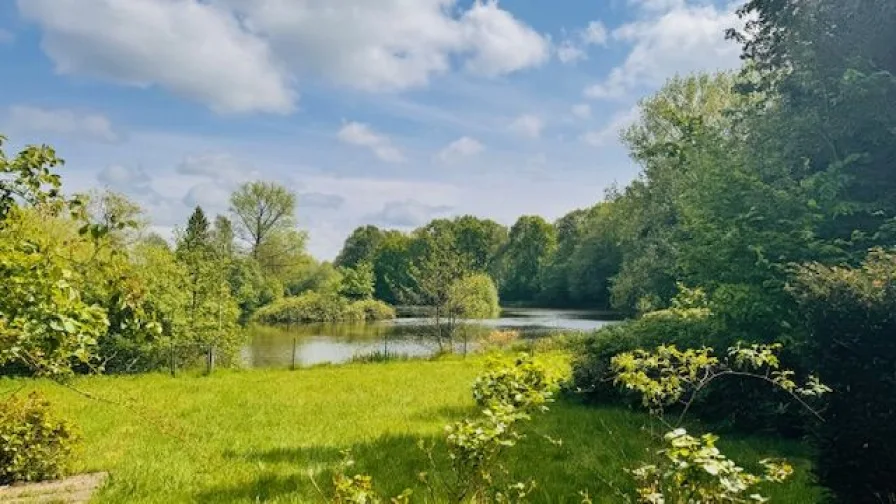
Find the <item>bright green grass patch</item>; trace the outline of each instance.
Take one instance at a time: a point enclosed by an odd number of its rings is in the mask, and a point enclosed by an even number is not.
[[[425,455],[416,447],[419,439],[439,440],[444,424],[475,412],[469,386],[485,364],[478,358],[313,368],[295,371],[221,371],[210,377],[151,375],[132,377],[94,377],[77,380],[73,386],[97,396],[129,404],[127,408],[85,398],[71,390],[45,382],[0,381],[0,394],[23,386],[42,388],[60,411],[79,425],[85,438],[78,471],[109,470],[111,480],[94,501],[101,503],[259,502],[323,502],[309,474],[328,492],[333,467],[341,460],[340,450],[350,449],[357,463],[354,470],[372,475],[378,488],[391,496],[411,486],[422,503],[426,494],[416,475],[427,468]],[[533,478],[539,483],[533,502],[579,502],[578,491],[587,490],[595,502],[621,502],[614,490],[629,487],[625,471],[657,448],[643,429],[649,424],[646,415],[618,409],[595,409],[561,401],[531,424],[536,432],[564,440],[559,447],[534,434],[506,453],[509,467],[518,480]],[[754,438],[720,442],[721,450],[747,466],[766,456],[786,456],[796,463],[797,476],[789,483],[764,489],[775,503],[818,503],[820,493],[810,482],[805,454],[797,444]]]

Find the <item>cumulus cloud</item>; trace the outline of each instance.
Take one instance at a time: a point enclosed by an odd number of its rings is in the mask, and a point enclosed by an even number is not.
[[[477,0],[461,19],[462,30],[466,46],[472,50],[472,56],[466,62],[467,69],[475,73],[491,76],[500,75],[543,64],[550,58],[550,45],[548,40],[515,18],[507,11],[500,9],[497,1],[482,2]]]
[[[588,59],[588,55],[587,51],[589,46],[598,45],[606,45],[608,38],[608,33],[606,28],[602,22],[598,21],[592,21],[584,28],[576,31],[570,36],[566,38],[557,46],[556,51],[558,59],[563,63],[568,64],[573,64],[579,61]]]
[[[67,136],[103,142],[117,142],[121,136],[113,128],[110,120],[105,116],[101,114],[63,109],[54,109],[26,106],[11,106],[6,119],[6,128],[16,132],[60,134]]]
[[[178,95],[206,104],[218,113],[233,113],[255,111],[285,113],[293,110],[296,96],[290,85],[291,78],[278,63],[265,40],[243,29],[232,13],[213,3],[192,0],[178,1],[138,0],[18,0],[18,8],[23,17],[37,23],[42,29],[42,48],[53,61],[58,73],[88,75],[128,85],[144,87],[156,85]]]
[[[442,205],[428,205],[413,199],[408,199],[401,201],[391,201],[386,203],[381,210],[373,214],[368,215],[364,220],[372,223],[389,227],[410,228],[422,225],[439,215],[442,215],[452,210],[452,206]]]
[[[540,137],[544,125],[542,120],[537,116],[529,114],[525,114],[516,118],[509,126],[510,130],[520,135],[532,138],[536,138]]]
[[[183,204],[190,208],[200,206],[209,211],[224,211],[227,207],[230,199],[231,191],[217,183],[211,182],[202,182],[191,187],[182,199]]]
[[[400,150],[393,146],[391,140],[387,137],[376,132],[366,124],[355,122],[350,122],[343,125],[337,135],[338,139],[343,142],[349,144],[370,149],[377,157],[383,161],[391,163],[399,163],[405,160],[404,156]]]
[[[638,0],[637,3],[651,13],[644,19],[622,25],[612,32],[613,39],[631,45],[631,49],[623,63],[613,69],[604,80],[585,89],[585,96],[597,99],[615,99],[627,97],[632,91],[659,86],[668,78],[677,73],[688,73],[696,71],[711,71],[736,67],[739,63],[739,47],[724,39],[724,29],[739,25],[739,21],[732,8],[719,9],[712,5],[688,5],[679,1],[649,0]]]
[[[427,85],[432,77],[449,71],[460,64],[471,73],[492,77],[540,65],[550,58],[550,41],[492,0],[478,0],[464,9],[454,0],[340,0],[338,9],[323,1],[245,0],[17,0],[20,13],[42,29],[42,46],[59,73],[85,75],[134,86],[159,86],[175,94],[203,103],[221,113],[261,112],[288,113],[295,109],[297,83],[302,79],[325,79],[345,86],[371,91],[400,90]]]
[[[305,207],[310,207],[324,209],[340,209],[345,203],[345,198],[337,194],[333,194],[317,192],[308,192],[299,194],[298,199],[298,205],[300,208]]]
[[[476,155],[484,150],[484,145],[477,140],[466,136],[464,136],[452,142],[437,154],[437,157],[440,161],[448,163],[459,159]]]

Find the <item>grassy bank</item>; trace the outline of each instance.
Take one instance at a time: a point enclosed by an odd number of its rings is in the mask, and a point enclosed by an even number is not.
[[[419,488],[416,475],[425,468],[425,457],[416,445],[419,439],[440,439],[444,424],[474,412],[469,386],[484,364],[479,358],[324,367],[293,371],[222,371],[210,377],[150,375],[131,377],[93,377],[75,381],[74,386],[91,394],[129,404],[127,408],[90,399],[54,384],[17,380],[0,381],[0,394],[19,388],[42,388],[60,410],[80,425],[86,443],[77,465],[79,471],[108,470],[111,480],[95,501],[102,503],[249,502],[322,502],[309,474],[327,491],[332,468],[341,460],[341,450],[350,448],[357,462],[356,471],[369,473],[382,491],[393,495],[408,487]],[[507,454],[512,472],[520,479],[535,478],[539,483],[533,502],[579,502],[578,490],[587,490],[596,502],[621,502],[610,486],[626,488],[628,479],[622,468],[631,466],[649,450],[655,449],[642,429],[648,423],[645,415],[618,409],[595,409],[561,401],[532,425],[540,433],[564,440],[559,447],[533,435]],[[774,502],[801,503],[817,502],[818,494],[808,481],[808,468],[798,446],[765,439],[723,440],[720,448],[739,461],[752,462],[769,455],[786,455],[796,462],[797,476],[791,483],[767,490]]]

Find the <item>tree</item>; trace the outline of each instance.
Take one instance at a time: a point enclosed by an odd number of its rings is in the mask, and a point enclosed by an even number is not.
[[[67,213],[78,215],[83,208],[79,201],[67,201],[61,195],[61,179],[52,169],[63,163],[49,146],[30,146],[10,160],[1,149],[6,137],[0,136],[0,276],[3,280],[0,284],[0,365],[23,364],[33,373],[55,377],[63,377],[71,373],[74,362],[88,363],[93,359],[97,340],[107,330],[108,322],[105,311],[100,307],[84,301],[77,277],[78,272],[62,242],[40,233],[29,236],[22,226],[27,224],[25,212],[39,212],[41,218],[51,218]],[[103,231],[98,228],[83,228],[99,234]]]
[[[380,245],[385,237],[385,232],[372,225],[367,225],[356,228],[346,240],[342,249],[332,264],[337,267],[354,268],[363,263],[372,263]]]
[[[439,345],[440,349],[444,349],[446,342],[451,348],[455,326],[453,322],[454,316],[450,314],[449,306],[452,287],[454,283],[470,273],[463,258],[455,249],[455,237],[450,222],[443,220],[437,220],[424,227],[414,231],[410,248],[411,261],[407,272],[411,285],[400,293],[402,300],[408,304],[426,307],[433,322],[434,336]]]
[[[390,304],[396,305],[401,303],[407,297],[403,294],[411,289],[412,280],[410,276],[411,252],[412,238],[400,232],[392,230],[384,233],[383,239],[374,257],[373,264],[375,283],[375,297]]]
[[[482,219],[468,215],[456,218],[452,223],[454,230],[456,250],[464,259],[467,268],[473,271],[494,273],[498,255],[508,238],[508,232],[506,227],[490,219]]]
[[[371,264],[367,262],[359,263],[355,268],[338,268],[342,278],[341,286],[338,292],[343,296],[349,299],[355,300],[370,299],[373,297],[375,280],[373,268]]]
[[[228,267],[227,261],[215,253],[208,221],[201,207],[197,207],[189,219],[186,230],[179,238],[176,254],[178,261],[183,264],[187,272],[188,291],[190,295],[188,310],[189,340],[184,343],[188,346],[181,351],[187,355],[204,351],[204,347],[211,346],[219,347],[225,355],[234,353],[237,340],[235,326],[239,313],[238,307],[231,294],[231,287],[227,279]]]
[[[244,184],[231,195],[231,211],[235,217],[238,234],[249,243],[252,256],[258,258],[260,248],[273,233],[290,229],[294,224],[294,216],[296,204],[296,196],[286,188],[274,182],[255,181]]]
[[[504,299],[515,301],[534,301],[541,290],[543,276],[556,251],[557,243],[556,232],[552,225],[539,216],[524,216],[519,218],[510,231],[508,243],[503,253],[501,294]]]
[[[235,237],[232,222],[225,216],[217,215],[215,219],[213,228],[211,234],[211,239],[213,250],[220,258],[231,259],[235,256],[234,239]]]

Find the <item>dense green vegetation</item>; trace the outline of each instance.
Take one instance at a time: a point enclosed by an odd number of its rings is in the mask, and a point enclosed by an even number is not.
[[[550,222],[538,216],[522,216],[510,227],[472,216],[435,220],[409,233],[364,226],[354,231],[333,264],[315,262],[305,251],[305,235],[295,227],[295,195],[273,182],[246,183],[231,197],[232,215],[210,219],[198,207],[172,244],[145,232],[145,220],[138,207],[114,192],[65,197],[57,170],[61,162],[48,146],[30,146],[12,159],[0,154],[0,361],[4,374],[42,375],[62,381],[75,373],[147,371],[191,362],[213,346],[222,362],[233,361],[240,343],[239,322],[361,321],[394,316],[387,303],[419,305],[432,319],[438,345],[451,348],[461,319],[494,317],[500,299],[512,303],[612,308],[632,318],[588,336],[573,358],[573,385],[594,407],[566,403],[532,422],[569,443],[557,448],[528,438],[508,466],[544,484],[534,498],[549,501],[585,489],[594,500],[615,501],[609,489],[633,484],[623,470],[638,465],[659,441],[636,429],[647,417],[617,409],[663,399],[663,412],[696,415],[695,429],[723,430],[729,437],[750,432],[812,441],[818,479],[841,502],[872,503],[896,499],[896,459],[894,314],[896,302],[896,60],[893,56],[896,3],[883,0],[751,0],[740,11],[747,28],[728,35],[743,46],[744,65],[738,72],[679,76],[640,102],[638,119],[621,134],[641,172],[631,184],[608,191],[603,201]],[[89,468],[115,468],[116,478],[101,499],[112,502],[189,500],[310,499],[313,488],[295,466],[329,472],[336,449],[349,446],[385,496],[413,487],[420,459],[412,443],[470,409],[463,385],[472,378],[475,361],[278,373],[229,373],[201,380],[167,381],[160,376],[80,379],[76,383],[106,395],[139,397],[158,414],[154,432],[144,422],[42,383],[25,381],[23,386],[43,388],[88,430]],[[673,429],[666,440],[674,445],[663,454],[676,463],[698,454],[712,460],[668,489],[667,474],[653,467],[635,475],[658,493],[685,501],[724,470],[735,479],[740,472],[714,451],[714,436],[693,437]],[[820,499],[802,480],[766,493],[789,503]],[[744,465],[755,462],[749,451],[726,443],[727,454]],[[473,428],[474,456],[500,435],[482,440]],[[697,395],[681,405],[682,384],[696,384]],[[790,379],[815,374],[820,378],[805,389]],[[516,412],[489,404],[489,419]],[[723,368],[729,380],[699,380]],[[823,383],[834,390],[829,397],[817,397]],[[709,502],[737,502],[727,496]]]
[[[416,474],[428,467],[426,455],[416,444],[420,440],[437,442],[437,453],[443,453],[443,425],[478,412],[469,388],[483,368],[482,358],[418,361],[316,368],[296,371],[222,371],[210,377],[182,377],[176,380],[158,373],[132,377],[81,377],[73,383],[79,389],[102,397],[130,399],[128,408],[97,402],[48,382],[28,382],[26,389],[39,388],[57,405],[59,412],[78,424],[84,438],[83,454],[77,459],[78,470],[110,470],[114,476],[95,500],[99,503],[243,502],[324,502],[312,483],[311,475],[324,492],[330,492],[330,479],[342,459],[341,450],[350,449],[356,464],[351,470],[371,475],[376,489],[384,495],[396,495],[411,487],[421,499],[428,495]],[[651,424],[647,416],[613,407],[591,408],[563,400],[532,420],[531,432],[504,460],[515,478],[535,478],[538,483],[531,502],[579,502],[578,490],[587,490],[595,502],[614,503],[620,499],[611,486],[629,489],[632,483],[623,469],[635,465],[653,444],[640,428]],[[770,486],[767,492],[776,502],[816,503],[819,491],[810,484],[805,452],[796,443],[760,438],[727,439],[719,444],[729,454],[750,467],[762,457],[781,455],[798,464],[796,478],[787,484]],[[0,381],[0,393],[24,385],[21,381]],[[564,440],[559,446],[537,434]],[[448,463],[440,458],[439,467],[446,472]]]

